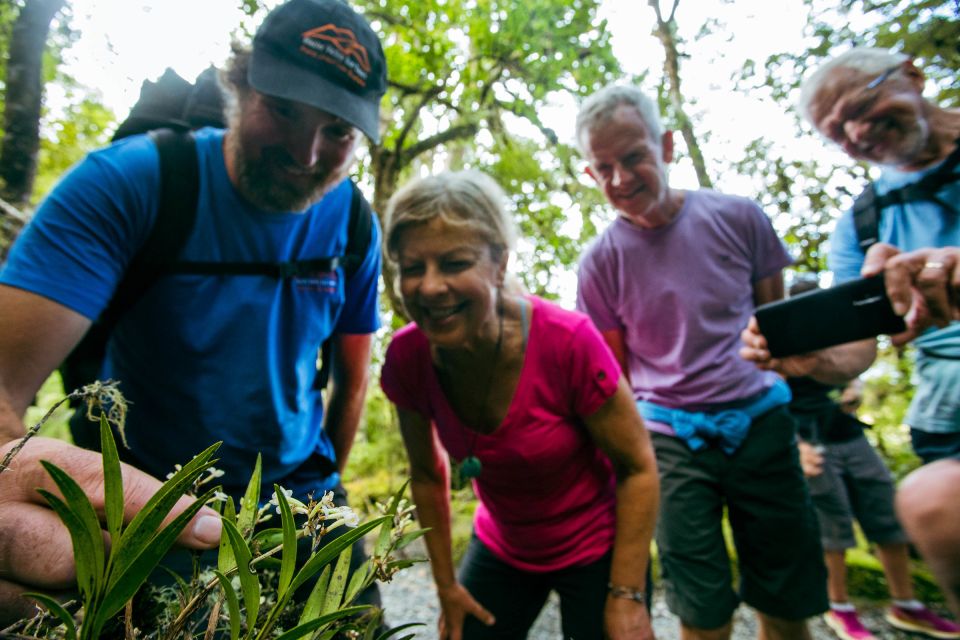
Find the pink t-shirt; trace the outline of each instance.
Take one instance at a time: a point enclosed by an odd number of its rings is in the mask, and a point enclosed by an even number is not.
[[[473,526],[477,537],[505,562],[524,571],[543,572],[590,563],[600,558],[612,547],[615,529],[615,479],[609,459],[592,441],[581,417],[593,414],[615,393],[621,371],[604,340],[586,316],[562,308],[531,295],[532,313],[528,343],[517,388],[503,423],[490,435],[477,434],[465,427],[446,400],[435,370],[426,336],[412,323],[397,332],[388,348],[380,380],[384,393],[399,407],[419,413],[432,422],[446,451],[457,461],[469,455],[469,444],[482,463],[482,473],[473,483],[479,502]]]

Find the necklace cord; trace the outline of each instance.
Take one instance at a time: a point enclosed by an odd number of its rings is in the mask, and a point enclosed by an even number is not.
[[[488,375],[486,386],[484,390],[483,399],[479,407],[479,413],[483,412],[489,401],[497,365],[499,361],[502,348],[504,328],[504,303],[501,287],[497,288],[497,302],[498,330],[490,372]],[[464,458],[464,460],[474,457],[474,451],[480,432],[475,429],[468,429],[472,432],[468,445],[466,437],[463,437],[463,443],[467,449],[467,454]],[[463,431],[468,431],[462,424],[460,426]],[[467,434],[461,433],[462,437]]]

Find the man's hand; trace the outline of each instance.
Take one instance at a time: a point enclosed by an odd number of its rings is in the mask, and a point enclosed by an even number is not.
[[[464,620],[470,614],[486,625],[491,626],[496,623],[494,616],[474,599],[472,595],[464,586],[457,582],[448,588],[438,589],[438,596],[441,607],[441,613],[438,623],[440,640],[461,640]]]
[[[798,443],[798,447],[801,466],[806,477],[814,477],[820,475],[823,471],[824,457],[820,446],[811,444],[801,440]]]
[[[604,627],[605,637],[611,640],[654,640],[654,634],[648,612],[644,603],[624,598],[616,598],[608,595],[604,613]]]
[[[837,385],[846,384],[869,368],[876,356],[876,340],[872,338],[778,359],[771,356],[765,337],[760,332],[755,317],[751,317],[747,327],[741,334],[743,345],[739,352],[741,357],[752,362],[760,369],[774,371],[785,377],[801,377],[808,376],[827,384]]]
[[[13,460],[8,469],[0,474],[0,625],[5,625],[34,612],[34,604],[20,596],[25,591],[55,591],[73,588],[76,575],[72,543],[67,529],[36,489],[41,488],[61,497],[59,490],[39,462],[45,460],[57,465],[72,477],[85,492],[99,515],[104,516],[102,461],[101,454],[73,446],[58,440],[37,437],[30,440]],[[162,485],[160,481],[126,464],[122,464],[125,522],[131,521]],[[204,506],[179,536],[178,544],[195,549],[213,548],[219,543],[221,526],[219,514]],[[182,497],[162,524],[169,523],[192,503],[192,498]],[[14,440],[0,447],[0,459],[20,441]]]
[[[760,369],[774,371],[788,377],[800,377],[809,375],[814,369],[818,362],[818,352],[814,352],[781,358],[773,358],[769,352],[766,339],[760,331],[755,317],[751,317],[747,327],[741,333],[742,346],[739,353],[742,358],[754,363]]]
[[[868,250],[861,273],[864,277],[883,273],[886,289],[896,313],[904,317],[909,330],[892,338],[896,344],[905,343],[930,326],[943,327],[955,320],[960,320],[960,247],[926,248],[904,253],[889,244],[877,243]]]

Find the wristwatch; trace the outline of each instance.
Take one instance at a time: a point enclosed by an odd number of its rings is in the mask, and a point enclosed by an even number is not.
[[[645,592],[641,589],[608,583],[609,592],[612,597],[628,599],[645,604],[646,600],[645,596]]]

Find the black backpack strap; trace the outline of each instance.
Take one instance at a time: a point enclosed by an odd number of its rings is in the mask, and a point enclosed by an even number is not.
[[[372,219],[373,213],[370,205],[360,191],[355,182],[351,181],[352,193],[348,231],[348,239],[343,259],[345,276],[349,278],[355,273],[366,257],[371,240],[372,228]]]
[[[870,246],[878,241],[880,207],[877,206],[877,199],[874,185],[871,181],[855,200],[853,206],[853,218],[859,247],[865,252]]]
[[[330,257],[288,262],[223,262],[181,261],[163,266],[163,274],[179,274],[249,276],[264,276],[279,279],[294,277],[308,277],[320,273],[333,271],[342,264],[342,257]]]
[[[160,193],[157,216],[150,234],[142,247],[130,263],[107,308],[101,316],[99,323],[111,328],[116,322],[165,271],[181,252],[194,226],[199,190],[199,169],[194,138],[190,132],[181,132],[168,129],[160,129],[149,133],[158,150],[160,163]]]
[[[854,223],[859,246],[865,252],[870,246],[878,241],[880,216],[882,211],[888,207],[899,206],[912,202],[925,201],[934,202],[944,210],[955,215],[960,215],[954,204],[946,202],[937,195],[941,188],[950,183],[960,181],[960,175],[955,170],[960,163],[960,137],[955,142],[955,148],[940,165],[937,169],[916,182],[889,191],[881,196],[877,196],[872,181],[856,199],[853,206]]]
[[[373,213],[369,204],[355,183],[351,179],[352,194],[348,226],[348,237],[342,262],[344,276],[347,280],[354,275],[366,256],[371,242]],[[328,385],[332,364],[333,352],[332,335],[328,337],[321,345],[320,352],[320,359],[321,365],[314,383],[314,389],[323,389]]]
[[[69,392],[93,382],[99,375],[110,334],[119,318],[136,303],[144,292],[162,275],[164,265],[175,259],[182,249],[194,225],[199,187],[199,171],[194,138],[189,132],[177,132],[167,129],[150,132],[159,154],[160,189],[157,216],[146,241],[130,262],[109,303],[78,344],[59,367],[65,390]],[[71,431],[77,445],[99,449],[99,431],[77,411],[77,420],[71,420]]]

